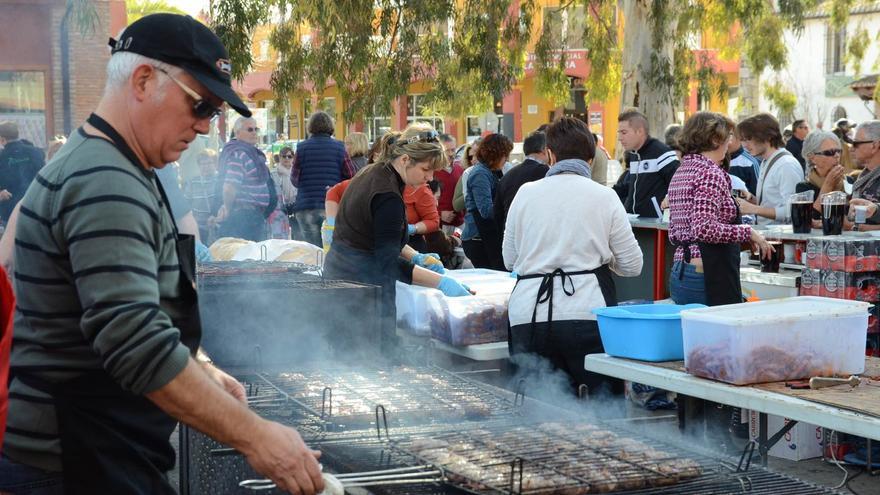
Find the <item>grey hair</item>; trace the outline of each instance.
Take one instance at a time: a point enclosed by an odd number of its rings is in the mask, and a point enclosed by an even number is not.
[[[244,127],[246,123],[251,122],[251,121],[256,122],[254,118],[241,116],[236,119],[233,125],[233,133],[238,133]]]
[[[804,140],[802,147],[802,156],[812,168],[810,156],[819,151],[824,141],[829,140],[833,140],[839,147],[841,144],[840,139],[833,132],[818,129],[809,133]]]
[[[130,52],[119,52],[112,55],[107,65],[107,77],[104,92],[105,95],[111,94],[123,86],[128,80],[136,68],[142,65],[151,65],[164,70],[175,76],[180,73],[182,69],[142,55]],[[164,78],[159,84],[159,88],[163,88],[168,82],[168,78]]]
[[[863,129],[866,136],[865,139],[873,141],[880,141],[880,120],[870,120],[863,122],[857,126],[856,133]]]

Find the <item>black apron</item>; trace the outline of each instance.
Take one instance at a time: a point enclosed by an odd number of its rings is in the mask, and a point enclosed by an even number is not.
[[[380,290],[380,333],[377,346],[374,336],[361,334],[359,325],[350,325],[344,328],[339,328],[331,342],[332,347],[342,353],[356,352],[362,354],[377,350],[388,359],[397,357],[400,342],[396,332],[396,285],[397,279],[394,273],[388,273],[381,270],[376,262],[374,253],[353,248],[337,240],[331,246],[324,263],[323,274],[326,279],[339,280],[348,280],[378,286]]]
[[[548,303],[548,330],[552,332],[553,312],[554,278],[559,277],[561,281],[561,285],[564,295],[569,296],[574,295],[575,291],[571,277],[591,274],[595,275],[607,307],[617,306],[616,290],[611,271],[608,265],[603,265],[595,269],[578,271],[569,273],[559,268],[548,274],[517,275],[517,284],[522,280],[541,278],[542,280],[538,290],[531,320],[532,333],[531,338],[534,342],[538,306],[543,303]],[[513,352],[511,328],[508,322],[508,337],[509,351]]]
[[[707,306],[713,306],[743,303],[740,275],[740,256],[741,246],[738,242],[719,244],[712,244],[700,242],[690,242],[686,243],[672,243],[677,247],[683,247],[683,263],[677,276],[682,279],[685,267],[691,260],[690,246],[695,244],[699,248],[703,262],[703,267]],[[738,203],[734,202],[736,206],[736,213],[732,225],[741,225],[742,221]]]
[[[17,374],[16,378],[28,385],[51,395],[54,399],[62,451],[64,490],[66,494],[177,494],[164,474],[175,466],[175,454],[169,440],[178,422],[145,397],[125,391],[103,370],[96,370],[62,383],[50,383],[33,376]],[[171,321],[180,331],[181,342],[195,355],[199,345],[201,333],[197,296],[194,286],[195,278],[194,236],[179,234],[172,213],[167,211],[173,222],[180,268],[180,294],[178,301],[186,306],[185,316]],[[92,113],[87,122],[110,138],[119,151],[136,167],[142,163],[117,131],[100,117]],[[164,206],[168,209],[168,200],[160,181],[155,180]]]

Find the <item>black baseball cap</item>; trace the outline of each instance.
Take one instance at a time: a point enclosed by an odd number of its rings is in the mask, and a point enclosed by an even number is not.
[[[234,91],[231,84],[231,65],[226,49],[217,35],[206,26],[189,16],[166,13],[159,13],[142,17],[124,29],[118,40],[110,39],[111,53],[128,52],[139,54],[180,68],[197,80],[216,96],[226,102],[241,115],[250,118],[251,112]]]

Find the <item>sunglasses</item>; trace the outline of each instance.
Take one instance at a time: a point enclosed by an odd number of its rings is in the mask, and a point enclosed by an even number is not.
[[[282,154],[281,157],[285,159],[291,159],[295,156],[292,154]]]
[[[406,144],[435,142],[439,143],[439,133],[433,130],[429,131],[425,131],[418,134],[409,138],[405,142]]]
[[[855,147],[859,146],[863,144],[867,144],[875,142],[875,140],[853,140],[852,142],[852,146]]]
[[[221,114],[221,109],[215,106],[203,98],[194,90],[182,82],[165,70],[159,67],[154,67],[167,76],[195,101],[192,108],[193,114],[198,120],[207,119],[213,119]]]
[[[830,150],[818,151],[813,154],[829,157],[833,157],[841,154],[843,150],[839,149],[828,149]]]

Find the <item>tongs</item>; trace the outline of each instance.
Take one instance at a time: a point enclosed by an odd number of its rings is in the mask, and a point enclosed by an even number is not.
[[[435,483],[445,480],[444,471],[431,465],[417,466],[357,473],[333,474],[335,475],[323,474],[324,478],[334,478],[339,481],[344,488],[386,485],[396,485],[422,483]],[[239,482],[240,487],[256,491],[268,490],[276,488],[276,484],[268,479],[250,479]]]

